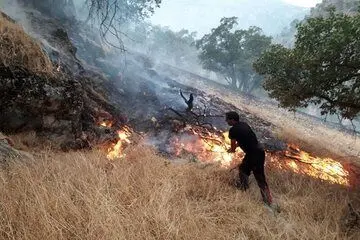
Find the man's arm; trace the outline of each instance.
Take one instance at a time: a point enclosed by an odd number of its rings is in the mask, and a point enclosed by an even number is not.
[[[231,147],[228,151],[228,153],[234,153],[236,149],[237,145],[237,143],[235,139],[231,139]]]

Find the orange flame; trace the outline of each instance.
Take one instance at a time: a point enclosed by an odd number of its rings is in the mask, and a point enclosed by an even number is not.
[[[218,162],[221,166],[225,167],[229,167],[234,165],[237,160],[241,159],[242,152],[239,148],[235,154],[229,153],[227,151],[230,147],[229,141],[226,141],[226,133],[221,134],[219,133],[214,133],[193,127],[188,127],[183,130],[186,132],[179,137],[177,137],[172,141],[171,146],[173,148],[176,155],[180,155],[184,151],[193,154],[199,161],[204,162]]]
[[[188,127],[184,130],[186,134],[176,137],[172,142],[172,147],[176,155],[180,155],[185,151],[194,155],[200,162],[219,162],[224,167],[231,167],[240,162],[243,156],[243,152],[238,148],[236,154],[231,154],[226,151],[230,148],[230,143],[226,132],[222,135],[202,130],[195,127]],[[277,167],[281,169],[287,169],[299,174],[303,174],[333,183],[349,186],[349,172],[345,169],[341,163],[329,158],[314,157],[298,148],[297,146],[289,145],[288,150],[281,154],[276,157],[272,156],[269,161]]]
[[[111,121],[103,121],[98,124],[101,126],[111,128],[113,126],[113,122]]]
[[[343,185],[349,185],[349,172],[345,169],[341,163],[330,158],[326,158],[314,157],[308,153],[301,150],[298,147],[293,145],[289,145],[287,151],[285,151],[285,157],[281,159],[277,159],[271,158],[272,162],[276,162],[278,167],[291,169],[292,171],[310,176],[319,179],[338,184]]]
[[[118,135],[119,139],[116,144],[113,144],[108,150],[107,158],[111,160],[113,160],[117,158],[121,158],[126,156],[125,152],[124,154],[123,151],[125,146],[124,142],[128,144],[132,142],[129,139],[132,133],[132,131],[129,127],[125,126],[124,128],[118,131]]]

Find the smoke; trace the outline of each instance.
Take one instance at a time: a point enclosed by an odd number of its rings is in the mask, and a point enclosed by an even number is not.
[[[28,29],[30,25],[28,23],[23,7],[19,4],[17,0],[5,0],[1,1],[0,9],[13,19],[21,24],[26,29]]]
[[[88,6],[86,4],[86,0],[73,0],[73,1],[75,8],[76,14],[76,18],[80,21],[86,21],[88,19],[89,13]]]
[[[276,35],[293,20],[296,18],[302,19],[310,9],[295,6],[287,4],[280,0],[228,0],[224,1],[214,0],[200,0],[194,1],[190,0],[172,1],[163,1],[160,8],[151,19],[152,23],[166,26],[170,26],[173,30],[178,31],[185,28],[191,31],[197,31],[200,36],[210,32],[211,28],[218,26],[219,20],[223,17],[230,17],[235,16],[239,18],[239,28],[246,29],[251,26],[257,26],[262,28],[266,34]]]

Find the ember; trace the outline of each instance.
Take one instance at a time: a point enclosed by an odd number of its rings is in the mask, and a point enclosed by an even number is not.
[[[104,122],[100,122],[99,125],[105,127],[111,128],[113,124],[113,122],[111,121],[102,121]]]

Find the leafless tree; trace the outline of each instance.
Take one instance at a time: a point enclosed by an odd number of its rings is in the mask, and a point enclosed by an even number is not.
[[[124,48],[121,38],[127,35],[121,31],[121,25],[128,22],[138,21],[150,16],[154,12],[156,8],[160,6],[161,0],[83,0],[85,5],[84,7],[87,7],[89,12],[86,23],[92,21],[95,26],[99,27],[101,38],[108,44],[119,49],[124,50]],[[75,10],[74,0],[17,0],[21,3],[27,6],[31,6],[47,14],[57,16],[68,17],[69,13],[69,9]],[[113,39],[119,42],[118,43],[114,43]]]
[[[125,35],[121,30],[121,25],[127,22],[132,21],[136,21],[141,20],[149,16],[154,12],[155,8],[160,6],[161,0],[86,0],[86,4],[89,10],[88,21],[93,21],[99,25],[100,33],[103,40],[108,44],[114,47],[121,48],[119,49],[124,50],[123,44],[121,39]],[[110,40],[111,36],[115,38],[120,43],[115,45],[111,40]]]

